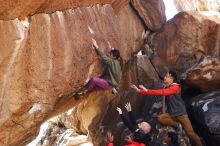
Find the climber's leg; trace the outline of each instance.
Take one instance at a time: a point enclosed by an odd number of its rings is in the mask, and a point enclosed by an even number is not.
[[[91,78],[87,85],[88,94],[89,93],[96,91],[103,90],[111,89],[112,87],[112,85],[108,83],[109,82],[101,78],[97,77],[92,77],[94,78]]]

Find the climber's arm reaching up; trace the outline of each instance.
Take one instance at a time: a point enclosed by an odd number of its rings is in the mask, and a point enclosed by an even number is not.
[[[96,52],[102,59],[105,63],[110,63],[111,61],[111,59],[101,50],[100,50],[98,45],[95,39],[92,39],[93,47],[95,48]]]

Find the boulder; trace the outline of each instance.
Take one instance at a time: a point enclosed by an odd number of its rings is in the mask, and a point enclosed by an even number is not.
[[[199,95],[192,99],[188,102],[188,109],[190,117],[193,119],[193,122],[197,130],[204,139],[206,141],[207,145],[218,146],[220,143],[220,118],[220,92],[218,89],[217,91],[207,92],[209,93]]]
[[[64,0],[40,0],[36,1],[32,0],[21,0],[17,1],[15,0],[5,1],[1,0],[0,5],[0,19],[3,20],[8,20],[18,18],[22,20],[26,18],[24,17],[35,15],[33,14],[42,13],[52,13],[58,10],[64,10],[72,8],[83,7],[92,6],[96,4],[111,4],[113,0],[85,0],[81,1],[71,0],[66,1]]]
[[[149,1],[143,0],[132,0],[131,3],[132,4],[134,9],[135,9],[139,16],[142,20],[148,29],[152,31],[158,30],[166,21],[165,10],[165,6],[163,2],[163,0],[147,0]]]
[[[161,80],[163,80],[164,75],[169,71],[168,65],[165,63],[157,53],[158,52],[156,52],[151,48],[150,48],[148,44],[145,44],[144,46],[144,50],[143,48],[142,53],[146,54],[147,55],[155,70],[158,74]]]
[[[124,62],[126,62],[130,60],[131,56],[132,56],[138,52],[142,48],[144,44],[144,40],[147,36],[148,34],[146,30],[144,29],[144,25],[136,14],[131,7],[128,1],[129,0],[115,0],[113,4],[112,3],[112,8],[114,9],[118,23],[118,29],[120,30],[121,36],[122,41],[120,41],[122,45],[122,49],[125,51],[122,51],[124,57],[123,58]]]
[[[158,54],[158,55],[169,68],[175,70],[179,73],[183,73],[195,63],[199,61],[202,56],[208,56],[219,57],[220,29],[220,18],[216,17],[209,17],[205,16],[198,12],[182,12],[177,14],[174,18],[167,22],[161,30],[152,34],[147,38],[147,42],[150,47],[154,52]]]
[[[211,63],[206,63],[203,67],[200,63],[201,59],[208,55],[212,58],[219,57],[220,30],[218,17],[207,17],[195,12],[184,12],[179,14],[160,29],[166,21],[163,0],[152,0],[148,1],[140,0],[130,2],[126,0],[88,0],[78,1],[42,0],[38,1],[24,0],[16,1],[1,1],[0,6],[0,91],[0,146],[22,146],[27,144],[35,137],[41,124],[48,119],[74,107],[73,117],[64,116],[63,121],[65,128],[60,131],[53,127],[49,129],[48,137],[51,131],[54,136],[60,135],[62,140],[52,138],[50,144],[58,142],[59,144],[67,142],[62,138],[62,134],[66,135],[80,133],[85,136],[78,142],[83,143],[90,141],[95,145],[104,145],[105,130],[110,129],[116,137],[115,142],[118,146],[123,140],[121,136],[125,129],[122,125],[115,109],[118,105],[122,108],[127,101],[131,101],[135,115],[149,121],[153,128],[152,133],[152,146],[156,144],[158,128],[157,117],[161,112],[161,97],[143,97],[129,90],[129,83],[143,84],[148,88],[159,88],[161,72],[165,72],[169,69],[176,69],[180,73],[184,72],[196,63],[203,72],[197,75],[196,67],[187,73],[186,79],[192,80],[191,75],[207,77],[211,76],[218,81],[217,71],[213,71],[213,68],[219,67],[219,62],[211,59]],[[77,101],[70,97],[89,79],[101,73],[102,69],[100,61],[92,47],[91,38],[96,39],[101,49],[107,53],[113,47],[119,49],[124,62],[122,80],[120,86],[120,94],[116,97],[109,91],[94,93]],[[143,48],[145,36],[153,55],[132,57]],[[220,83],[195,80],[193,86],[198,86],[204,91],[209,88],[199,84],[204,83],[211,86],[218,86]],[[69,127],[74,131],[64,131]],[[75,140],[71,144],[77,144]],[[210,74],[206,75],[207,70]]]
[[[61,121],[61,117],[64,118],[70,117],[70,116],[62,114],[47,121],[43,124],[42,124],[38,137],[33,141],[26,146],[35,146],[33,145],[40,146],[58,145],[73,146],[79,146],[89,142],[88,136],[81,133],[81,135],[80,135],[73,129],[65,127],[65,126],[62,120]],[[65,120],[65,122],[73,122],[70,120]]]
[[[83,85],[85,81],[91,77],[101,73],[101,66],[100,61],[92,47],[91,38],[95,38],[101,49],[107,53],[112,47],[117,48],[121,51],[122,57],[125,61],[130,59],[132,52],[137,52],[144,40],[142,36],[144,29],[138,19],[133,20],[134,14],[129,10],[130,14],[122,12],[121,17],[124,19],[119,19],[116,15],[111,5],[99,5],[92,7],[83,7],[64,11],[60,11],[50,14],[37,14],[24,21],[15,20],[5,21],[0,21],[0,55],[1,69],[0,88],[1,95],[0,98],[0,145],[9,146],[22,146],[31,141],[38,131],[40,124],[47,119],[55,115],[66,111],[80,102],[69,97]],[[123,21],[127,22],[127,25],[122,28]],[[132,19],[129,23],[126,20]],[[129,31],[132,26],[133,31]]]
[[[220,0],[200,0],[196,1],[186,0],[174,0],[174,2],[176,6],[178,11],[189,11],[193,10],[200,11],[219,11],[220,13]]]
[[[185,82],[189,87],[193,87],[198,89],[202,92],[212,91],[215,90],[219,89],[220,85],[220,65],[220,61],[218,58],[208,57],[204,57],[199,62],[195,64],[182,75],[182,77]]]

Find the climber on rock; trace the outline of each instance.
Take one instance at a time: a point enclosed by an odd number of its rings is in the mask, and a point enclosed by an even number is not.
[[[102,51],[100,50],[98,45],[96,41],[93,39],[92,38],[93,47],[98,55],[100,56],[105,65],[105,70],[104,70],[102,75],[97,77],[92,77],[82,90],[74,95],[75,99],[79,99],[79,97],[93,92],[96,91],[112,89],[112,93],[117,94],[119,89],[118,87],[120,82],[121,76],[121,68],[120,61],[119,61],[121,57],[120,58],[120,54],[119,50],[115,49],[112,49],[109,54],[108,56]]]
[[[182,127],[182,125],[188,136],[192,139],[196,146],[202,146],[201,140],[200,139],[193,129],[190,121],[188,117],[184,103],[184,102],[181,97],[181,86],[174,82],[177,80],[177,76],[175,72],[171,71],[168,71],[164,77],[164,82],[167,88],[163,89],[153,90],[147,89],[142,85],[139,86],[139,89],[136,85],[131,85],[131,88],[135,90],[137,92],[143,95],[156,96],[164,96],[165,100],[164,105],[165,103],[167,111],[161,114],[158,119],[161,124],[176,127],[177,131],[181,132]]]
[[[126,135],[124,139],[126,143],[126,145],[124,146],[147,146],[145,144],[137,142],[134,141],[134,135],[133,134],[130,134]],[[107,135],[107,141],[108,145],[106,146],[114,146],[113,141],[114,141],[114,137],[111,132],[108,132]]]
[[[151,129],[151,127],[147,122],[143,121],[142,121],[138,123],[137,123],[135,118],[133,114],[132,113],[131,105],[129,101],[125,106],[126,109],[128,113],[129,119],[125,118],[125,117],[122,113],[122,112],[121,108],[117,107],[117,111],[118,111],[121,118],[123,122],[129,129],[134,135],[134,141],[141,143],[144,143],[146,146],[147,144],[151,139],[149,133]]]

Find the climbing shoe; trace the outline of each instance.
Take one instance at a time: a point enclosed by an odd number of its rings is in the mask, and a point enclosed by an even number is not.
[[[81,96],[87,96],[89,94],[87,90],[85,90],[81,92],[77,92],[74,96],[74,99],[77,100],[79,100]]]
[[[80,98],[80,94],[79,93],[75,93],[77,94],[73,95],[73,97],[75,100],[79,100]]]
[[[119,88],[118,87],[114,87],[112,90],[112,94],[118,94],[119,92]]]

